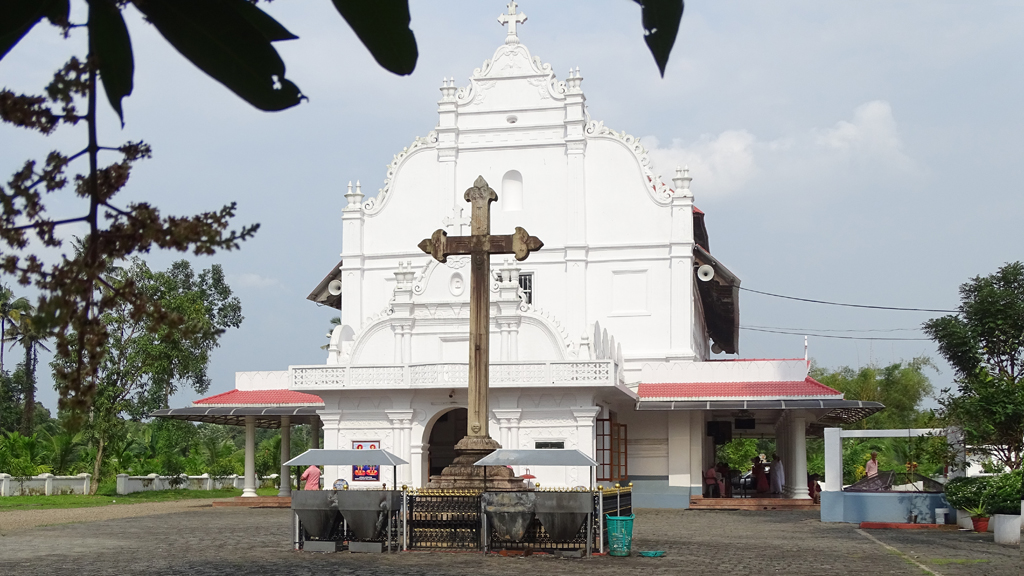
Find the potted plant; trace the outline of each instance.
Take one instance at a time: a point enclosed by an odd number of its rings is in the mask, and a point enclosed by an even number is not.
[[[983,496],[988,487],[990,477],[959,477],[950,480],[946,484],[944,490],[946,500],[950,506],[957,510],[957,523],[962,528],[971,529],[973,525],[968,509],[981,507]]]
[[[965,509],[970,515],[973,526],[975,532],[983,533],[988,531],[989,518],[987,510],[984,505],[979,504],[978,506],[967,507]]]
[[[1024,471],[1017,470],[1012,472],[998,475],[990,481],[984,495],[984,500],[987,510],[992,516],[993,530],[996,544],[1019,545],[1021,525],[1020,504],[1022,496],[1024,477]]]

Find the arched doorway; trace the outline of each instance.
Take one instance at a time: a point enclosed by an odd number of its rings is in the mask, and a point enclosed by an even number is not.
[[[467,434],[468,409],[464,408],[456,408],[441,415],[433,425],[430,432],[428,454],[428,478],[435,475],[440,475],[443,469],[452,463],[456,455],[454,448],[455,444]]]

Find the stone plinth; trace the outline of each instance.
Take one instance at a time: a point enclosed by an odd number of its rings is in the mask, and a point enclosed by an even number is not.
[[[527,489],[523,479],[516,477],[511,469],[505,466],[477,466],[473,464],[502,446],[492,438],[467,436],[456,444],[454,448],[457,455],[452,464],[445,468],[440,475],[431,477],[427,488],[487,491],[522,491]]]

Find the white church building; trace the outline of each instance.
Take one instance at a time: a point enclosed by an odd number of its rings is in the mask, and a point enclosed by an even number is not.
[[[601,483],[634,482],[634,507],[686,507],[703,492],[703,471],[714,464],[715,443],[735,436],[775,438],[786,469],[786,498],[807,498],[805,435],[844,421],[855,421],[881,408],[878,404],[844,400],[842,394],[809,378],[807,358],[739,360],[739,279],[712,254],[704,213],[695,207],[688,170],[676,168],[669,183],[655,172],[639,140],[590,117],[579,68],[563,79],[519,41],[516,26],[525,20],[511,2],[506,40],[461,86],[453,79],[442,82],[434,126],[395,156],[376,195],[367,198],[358,182],[339,195],[341,262],[323,262],[328,273],[307,298],[319,305],[340,309],[341,324],[333,332],[323,365],[294,365],[278,372],[239,372],[235,391],[166,415],[249,414],[236,422],[275,427],[272,420],[293,409],[293,424],[315,412],[322,423],[325,449],[377,445],[411,462],[397,470],[398,483],[421,488],[454,458],[453,445],[465,434],[469,323],[469,256],[454,256],[442,265],[416,247],[439,226],[453,236],[469,234],[469,206],[462,194],[481,174],[499,196],[492,208],[491,234],[509,234],[519,225],[543,240],[544,247],[524,261],[492,257],[490,329],[490,431],[505,448],[576,448],[598,460],[597,478]],[[529,470],[544,487],[588,486],[588,468],[548,467]],[[325,486],[341,476],[353,484],[390,482],[391,470],[376,475],[337,466],[325,469]]]

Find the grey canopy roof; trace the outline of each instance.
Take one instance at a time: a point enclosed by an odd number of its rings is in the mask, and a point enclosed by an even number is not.
[[[518,465],[547,466],[583,466],[592,467],[597,466],[597,462],[577,449],[498,449],[474,464],[478,466],[495,466]]]
[[[285,406],[241,406],[197,407],[191,407],[155,410],[150,416],[225,425],[245,426],[245,416],[255,416],[255,427],[274,429],[281,428],[281,416],[288,416],[291,425],[319,423],[318,406],[305,406],[301,407]]]
[[[311,449],[283,464],[289,466],[330,465],[385,465],[394,466],[408,464],[408,462],[385,450],[327,449]]]

